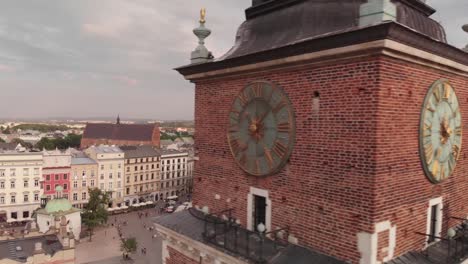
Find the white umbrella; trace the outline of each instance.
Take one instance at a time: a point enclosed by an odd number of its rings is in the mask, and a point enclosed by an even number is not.
[[[114,211],[116,209],[112,208],[107,208],[107,211]]]
[[[128,206],[122,205],[124,206],[119,207],[122,209],[128,209]]]
[[[140,204],[133,204],[130,206],[136,207],[140,207]]]
[[[143,206],[147,205],[146,204],[145,202],[142,202],[138,205]]]
[[[146,205],[150,205],[153,204],[153,201],[150,201],[146,202]]]

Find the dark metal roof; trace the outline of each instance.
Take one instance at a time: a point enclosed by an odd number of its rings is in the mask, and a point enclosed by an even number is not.
[[[159,129],[157,125],[153,124],[87,124],[83,134],[83,138],[94,139],[105,139],[122,140],[145,141],[152,141],[153,132],[155,129]]]
[[[228,68],[262,62],[315,52],[373,41],[387,39],[411,46],[458,62],[468,66],[468,54],[457,48],[433,39],[410,28],[395,22],[386,22],[377,25],[361,28],[354,28],[301,40],[287,45],[238,57],[227,58],[223,58],[214,62],[184,66],[176,69],[183,75],[188,75]]]
[[[161,154],[159,150],[151,146],[121,146],[119,147],[125,154],[125,159],[132,158],[155,157],[161,156]]]
[[[0,150],[15,150],[17,145],[17,144],[12,143],[8,143],[0,142]]]
[[[454,53],[449,49],[456,49],[447,44],[445,32],[440,24],[428,17],[436,11],[420,0],[392,0],[397,8],[397,22],[384,22],[373,26],[359,27],[359,8],[366,0],[272,0],[268,1],[254,0],[254,5],[246,10],[247,19],[238,29],[235,45],[224,55],[213,62],[186,66],[175,69],[184,75],[242,65],[284,57],[289,54],[296,55],[304,53],[376,40],[399,37],[388,35],[392,33],[412,35],[413,38],[424,38],[424,42],[411,40],[407,43],[414,47],[414,43],[424,45],[423,50],[430,49],[436,54],[446,57]],[[428,46],[442,46],[434,42],[446,45],[436,50]],[[389,31],[399,26],[401,29]],[[458,56],[448,57],[450,59],[457,58]],[[378,29],[382,32],[374,32]]]
[[[233,48],[223,59],[227,59],[283,46],[316,36],[329,33],[358,27],[359,21],[359,10],[361,5],[368,0],[271,0],[246,10],[247,21],[242,24],[238,31],[236,44]],[[394,0],[397,10],[397,22],[440,41],[446,42],[445,32],[441,25],[427,16],[434,10],[418,0]]]

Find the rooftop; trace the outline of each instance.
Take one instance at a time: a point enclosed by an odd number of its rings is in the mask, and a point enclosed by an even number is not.
[[[97,164],[97,162],[92,159],[88,157],[72,157],[71,160],[71,165],[84,165],[93,164]]]
[[[167,156],[168,155],[180,155],[178,154],[182,155],[184,154],[188,155],[188,152],[186,151],[182,151],[170,149],[162,149],[161,151],[161,155]]]
[[[150,157],[161,156],[161,152],[157,149],[151,146],[120,146],[120,148],[125,154],[125,158],[137,158]]]
[[[195,240],[214,247],[219,250],[235,257],[242,257],[242,256],[220,247],[215,246],[211,244],[207,244],[203,237],[202,233],[205,231],[205,225],[201,215],[197,217],[195,216],[202,213],[193,208],[192,209],[179,212],[168,215],[165,215],[154,219],[155,223],[164,227],[172,230],[190,239]],[[326,256],[309,249],[290,244],[278,251],[272,252],[274,253],[271,257],[270,255],[268,263],[279,264],[287,264],[291,263],[298,264],[308,264],[312,263],[329,264],[343,264],[345,263],[330,257]],[[252,251],[255,251],[255,247],[253,242],[250,246]],[[232,239],[231,236],[228,240]]]
[[[92,139],[106,139],[121,140],[144,141],[152,141],[153,136],[153,132],[155,129],[159,130],[158,124],[98,124],[100,123],[95,124],[91,123],[86,125],[86,127],[83,133],[83,138]]]
[[[62,245],[59,241],[56,236],[50,235],[52,236],[44,236],[24,239],[20,239],[4,241],[0,242],[0,259],[10,259],[14,261],[21,262],[26,262],[26,259],[34,255],[35,245],[37,243],[42,243],[42,248],[46,254],[53,256],[57,252],[63,249]],[[22,250],[16,250],[18,246]]]
[[[122,153],[123,151],[118,147],[114,145],[108,146],[110,145],[101,145],[97,146],[93,146],[89,147],[89,149],[101,154],[106,153]]]

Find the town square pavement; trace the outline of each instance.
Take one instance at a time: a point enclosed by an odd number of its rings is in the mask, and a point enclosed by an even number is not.
[[[76,263],[81,264],[112,264],[116,263],[155,264],[161,264],[162,244],[160,237],[152,238],[156,231],[148,229],[154,226],[152,222],[153,218],[158,216],[157,210],[153,208],[149,209],[136,211],[125,214],[110,216],[107,227],[99,228],[95,233],[90,243],[87,238],[83,238],[81,243],[76,246]],[[120,249],[120,239],[117,228],[120,224],[123,238],[135,237],[138,243],[138,247],[137,252],[131,255],[132,260],[128,261],[124,261]],[[146,248],[146,254],[140,252],[142,248]],[[140,219],[138,212],[145,214]],[[126,226],[123,222],[127,222]],[[149,215],[146,217],[146,212]]]

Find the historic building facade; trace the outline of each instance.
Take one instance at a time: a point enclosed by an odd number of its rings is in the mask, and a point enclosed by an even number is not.
[[[101,145],[97,146],[92,146],[84,151],[89,157],[96,161],[98,166],[97,173],[97,185],[100,190],[111,192],[112,201],[109,205],[109,207],[120,207],[123,201],[124,179],[124,153],[118,146]]]
[[[69,198],[74,208],[84,208],[88,201],[89,197],[89,188],[98,188],[98,163],[94,160],[88,157],[82,153],[76,153],[72,155],[71,162],[71,166],[70,193]]]
[[[105,144],[106,145],[116,145],[120,146],[127,145],[132,145],[136,146],[141,145],[149,145],[159,147],[160,145],[160,137],[159,124],[121,124],[119,118],[115,124],[110,124],[90,123],[86,125],[82,138],[80,147],[83,149],[95,145]]]
[[[159,150],[152,146],[120,146],[121,150],[124,152],[125,158],[125,177],[124,200],[127,206],[147,201],[159,201],[160,165],[160,159],[161,155]]]
[[[255,1],[246,11],[247,20],[239,28],[236,44],[228,53],[214,61],[202,42],[210,32],[205,27],[204,10],[198,27],[194,31],[202,43],[192,54],[193,64],[176,69],[195,85],[195,105],[196,155],[193,202],[201,211],[182,212],[156,219],[157,229],[163,236],[163,258],[166,263],[245,263],[252,260],[279,263],[349,263],[372,264],[387,262],[409,252],[425,259],[419,252],[448,234],[468,216],[468,181],[464,174],[468,168],[466,148],[462,143],[462,129],[468,114],[468,54],[446,43],[444,28],[428,17],[436,11],[422,1],[412,0],[338,1]],[[216,231],[216,225],[225,227],[223,234]],[[280,242],[281,246],[271,252],[271,245]],[[184,223],[190,224],[192,230],[183,229]],[[195,236],[197,223],[202,227]]]
[[[0,154],[0,222],[11,222],[31,220],[34,210],[40,207],[40,198],[42,194],[40,183],[42,179],[42,172],[43,158],[42,153],[36,153],[12,151],[2,151]]]
[[[42,170],[43,176],[43,186],[44,194],[47,196],[48,200],[54,199],[55,189],[58,185],[63,187],[63,197],[69,199],[70,185],[71,159],[71,154],[70,150],[62,151],[57,149],[49,151],[45,150],[42,152],[44,161]]]
[[[161,159],[161,180],[160,197],[165,199],[169,197],[177,196],[187,194],[190,188],[192,181],[192,176],[189,172],[188,168],[189,161],[189,157],[188,152],[183,151],[169,150],[162,150]]]

